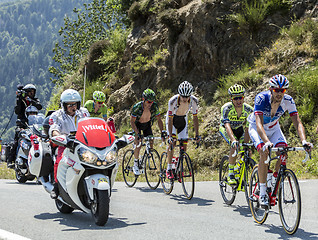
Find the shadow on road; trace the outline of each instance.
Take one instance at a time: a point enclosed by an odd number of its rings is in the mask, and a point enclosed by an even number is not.
[[[304,231],[303,229],[299,228],[298,229],[296,233],[292,235],[288,235],[284,230],[282,226],[275,226],[272,224],[265,224],[261,225],[258,226],[261,226],[269,228],[268,229],[264,231],[266,232],[279,235],[278,237],[277,235],[277,239],[283,239],[285,240],[297,238],[304,239],[318,239],[318,234]]]
[[[127,218],[112,218],[110,213],[110,216],[106,225],[104,226],[99,226],[95,225],[94,221],[90,214],[86,214],[81,212],[73,212],[72,214],[68,214],[68,215],[57,212],[58,213],[43,213],[33,216],[37,219],[44,220],[52,220],[68,227],[70,227],[62,230],[63,231],[68,231],[91,230],[107,230],[122,228],[131,226],[147,224],[145,222],[141,223],[128,223],[126,222]]]

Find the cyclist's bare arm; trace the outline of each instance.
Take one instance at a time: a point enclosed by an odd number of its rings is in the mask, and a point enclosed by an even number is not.
[[[257,131],[259,135],[264,142],[264,143],[269,142],[269,140],[267,136],[264,128],[263,125],[264,124],[263,115],[255,115],[255,116]]]
[[[163,124],[160,113],[159,115],[156,116],[157,122],[158,122],[158,126],[160,130],[161,133],[163,130]]]
[[[227,133],[231,141],[232,142],[236,141],[235,137],[231,128],[230,123],[225,123],[224,125]]]
[[[199,136],[199,129],[198,116],[197,115],[193,115],[193,120],[194,128],[196,136]]]
[[[137,128],[135,123],[136,119],[136,117],[131,116],[130,119],[130,123],[133,130],[136,134],[139,134],[139,132]]]
[[[298,114],[297,115],[291,116],[292,121],[296,129],[301,140],[301,141],[306,140],[305,131],[305,130],[301,121]]]
[[[168,121],[168,125],[169,137],[172,137],[172,133],[173,121],[173,116],[169,116]]]
[[[249,132],[248,131],[248,127],[245,128],[244,139],[244,143],[248,143],[250,140]]]

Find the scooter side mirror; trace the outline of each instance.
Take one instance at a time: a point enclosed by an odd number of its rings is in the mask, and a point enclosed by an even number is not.
[[[135,138],[134,136],[130,135],[123,135],[122,137],[117,140],[116,144],[118,149],[120,149],[133,142]]]

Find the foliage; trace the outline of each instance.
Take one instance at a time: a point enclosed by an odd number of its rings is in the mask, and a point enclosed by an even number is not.
[[[260,29],[266,17],[273,14],[278,11],[284,12],[288,11],[291,5],[290,1],[282,0],[243,0],[242,5],[241,12],[232,14],[228,16],[228,19],[237,22],[240,28],[244,30],[247,30],[253,33],[254,32]]]
[[[132,64],[131,65],[131,69],[135,72],[145,72],[151,68],[151,67],[155,67],[158,62],[162,60],[166,59],[169,53],[167,49],[157,49],[152,57],[148,57],[144,56],[141,54],[137,54]]]
[[[31,83],[37,87],[37,91],[36,95],[40,100],[45,109],[50,97],[53,85],[50,79],[51,75],[47,70],[49,65],[55,65],[52,60],[54,43],[58,38],[58,29],[63,25],[63,16],[68,15],[71,19],[72,15],[72,9],[89,0],[66,0],[62,1],[42,0],[34,0],[32,1],[11,1],[3,3],[3,0],[0,4],[0,21],[1,25],[0,32],[0,74],[1,78],[0,95],[0,109],[1,113],[0,120],[0,134],[3,131],[10,119],[10,116],[13,115],[7,130],[2,137],[6,141],[12,139],[14,135],[13,126],[15,126],[16,116],[13,112],[14,110],[16,87],[18,83],[24,84]]]
[[[58,66],[51,66],[49,71],[59,78],[52,81],[55,83],[62,84],[64,75],[71,73],[76,70],[82,57],[86,55],[91,44],[100,40],[109,38],[113,30],[117,28],[124,28],[123,21],[121,20],[125,19],[125,15],[122,12],[121,0],[94,0],[88,4],[84,4],[84,10],[75,8],[73,11],[77,15],[77,19],[73,21],[68,17],[65,17],[64,21],[64,25],[59,32],[62,38],[62,43],[57,42],[53,50],[54,54],[53,60],[60,65]]]

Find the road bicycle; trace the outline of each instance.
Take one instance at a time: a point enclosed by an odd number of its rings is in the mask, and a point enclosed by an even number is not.
[[[240,159],[235,166],[235,169],[238,168],[235,172],[235,176],[237,181],[237,185],[231,185],[228,183],[229,163],[229,156],[227,155],[224,156],[221,161],[219,171],[219,184],[222,197],[224,201],[227,205],[231,205],[234,201],[236,196],[236,193],[240,191],[245,192],[245,196],[248,204],[249,204],[248,185],[249,186],[248,178],[253,168],[257,163],[250,157],[250,153],[254,143],[239,143],[238,148],[243,146],[243,150],[240,151],[236,150],[233,155],[234,158],[238,154],[242,155]]]
[[[301,212],[301,197],[300,190],[297,178],[294,172],[286,167],[286,154],[290,151],[299,151],[306,150],[302,147],[278,147],[269,149],[269,157],[265,162],[269,167],[272,160],[279,159],[280,161],[280,165],[276,181],[273,185],[271,180],[267,182],[267,192],[269,199],[269,206],[264,209],[259,205],[259,195],[260,191],[259,188],[258,165],[255,166],[251,174],[249,192],[250,197],[249,200],[250,209],[255,220],[258,224],[263,224],[267,218],[270,208],[274,206],[278,203],[279,213],[284,230],[289,234],[294,234],[297,230],[300,222]],[[279,152],[278,156],[271,158],[271,152]],[[308,158],[311,158],[310,153],[306,152],[306,158],[302,161],[305,162]]]
[[[175,181],[180,182],[182,186],[185,197],[190,200],[194,196],[195,181],[193,168],[192,164],[191,159],[184,149],[184,141],[195,140],[195,138],[188,138],[184,139],[179,139],[179,144],[174,147],[179,147],[179,157],[173,157],[172,162],[173,165],[174,179],[168,179],[166,176],[166,172],[168,161],[167,156],[167,152],[163,152],[160,159],[160,172],[159,176],[164,191],[168,196],[172,192]],[[168,147],[172,147],[170,144]]]
[[[145,173],[145,177],[148,185],[151,189],[156,189],[160,182],[159,176],[160,168],[160,157],[157,151],[150,146],[150,141],[162,138],[158,137],[142,137],[141,142],[138,146],[134,146],[134,149],[131,149],[127,150],[124,155],[122,163],[122,172],[124,180],[128,187],[133,187],[137,181],[139,175],[135,175],[133,171],[134,161],[134,150],[137,147],[141,146],[145,146],[145,151],[141,158],[139,158],[138,165],[141,174]]]

